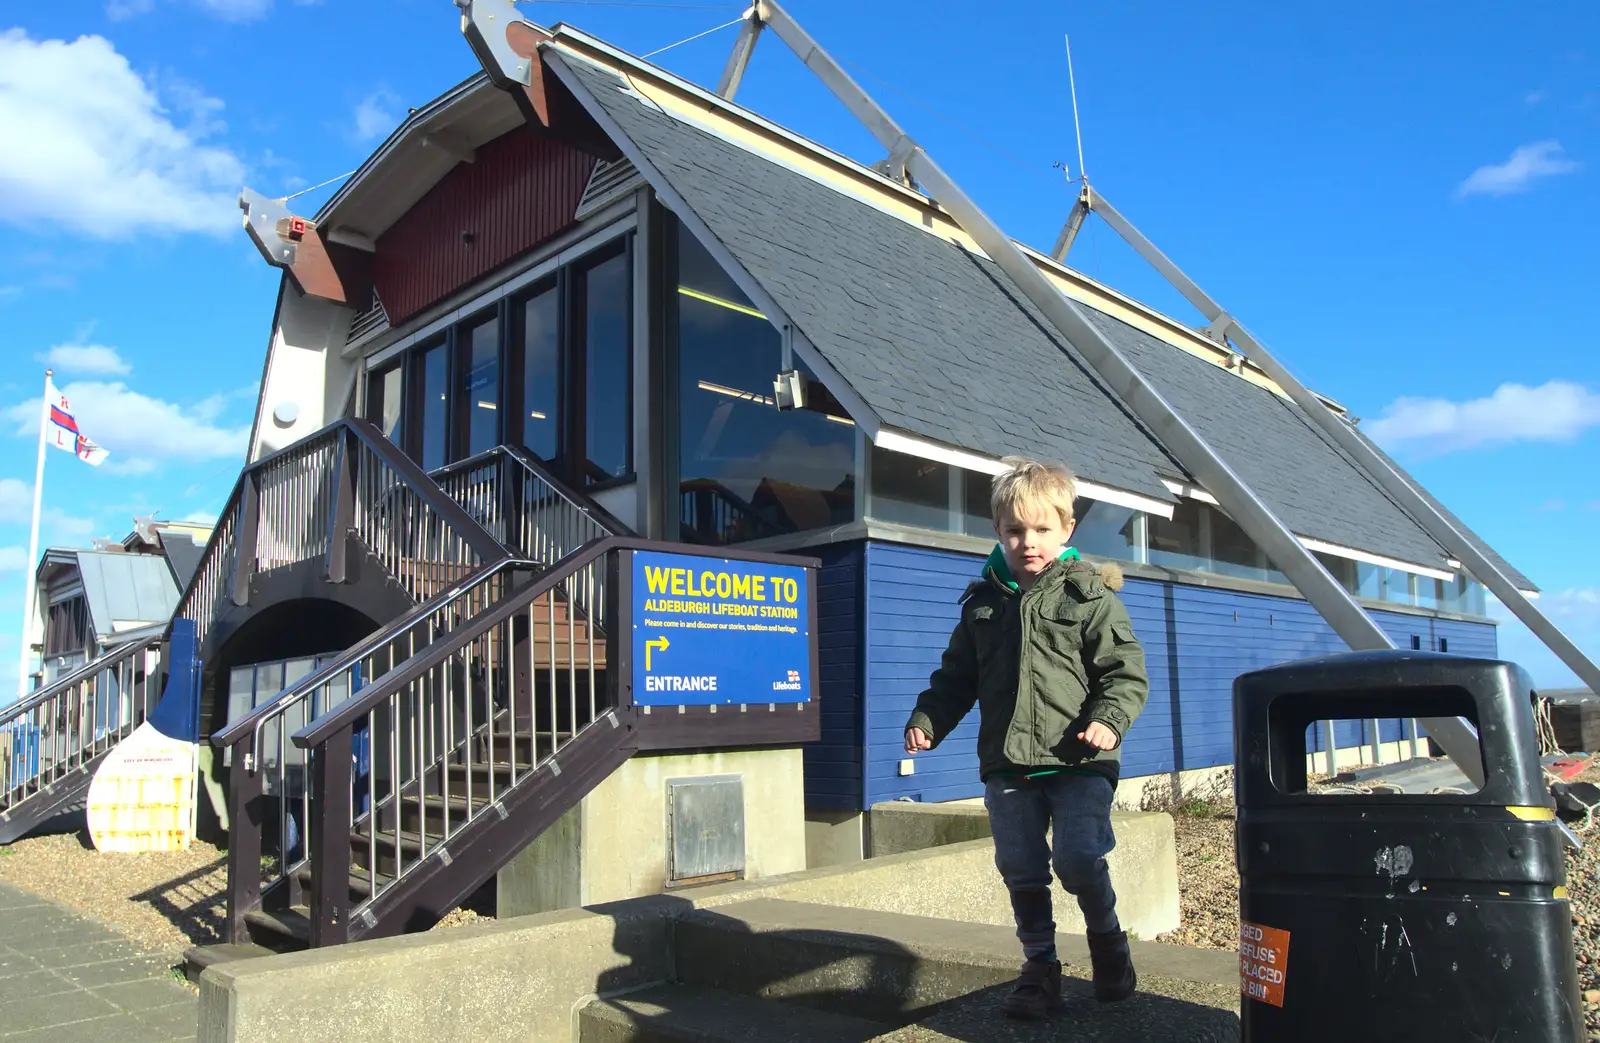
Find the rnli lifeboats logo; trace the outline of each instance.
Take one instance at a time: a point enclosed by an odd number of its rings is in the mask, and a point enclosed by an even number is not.
[[[802,690],[801,675],[797,670],[789,670],[785,681],[774,681],[772,687],[774,691],[798,691]]]

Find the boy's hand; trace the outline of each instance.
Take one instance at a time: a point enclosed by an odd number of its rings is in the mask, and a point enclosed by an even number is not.
[[[1101,750],[1110,750],[1116,747],[1120,740],[1115,730],[1098,721],[1093,721],[1078,735],[1079,739],[1089,745]]]
[[[914,754],[922,750],[931,749],[931,738],[920,728],[913,727],[906,730],[905,737],[905,748],[906,752]]]

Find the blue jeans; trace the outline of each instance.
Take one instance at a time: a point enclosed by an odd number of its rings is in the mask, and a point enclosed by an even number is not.
[[[1115,786],[1104,777],[1063,773],[1033,779],[993,776],[986,782],[985,800],[996,850],[996,865],[1010,893],[1020,941],[1028,958],[1054,953],[1055,931],[1051,898],[1051,868],[1067,892],[1076,898],[1089,932],[1101,933],[1119,930],[1115,907],[1116,900],[1104,856],[1116,846],[1109,813]],[[1046,833],[1053,839],[1053,852]]]

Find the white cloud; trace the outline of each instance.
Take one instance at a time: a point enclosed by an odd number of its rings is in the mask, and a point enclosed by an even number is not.
[[[1524,441],[1547,442],[1570,442],[1592,426],[1600,425],[1600,395],[1581,385],[1567,381],[1553,380],[1534,388],[1515,383],[1502,384],[1488,397],[1458,403],[1443,398],[1401,397],[1385,408],[1382,416],[1365,426],[1369,435],[1387,448],[1410,450],[1430,455]]]
[[[92,375],[125,375],[131,371],[131,367],[114,348],[91,344],[65,344],[55,346],[39,356],[39,360],[47,363],[59,370]]]
[[[265,16],[273,5],[273,0],[193,0],[193,5],[208,13],[227,21],[242,22],[252,21]],[[106,14],[113,21],[125,20],[145,14],[154,9],[155,0],[110,0],[106,7]]]
[[[110,0],[106,7],[106,15],[113,21],[123,21],[149,12],[154,6],[154,0]]]
[[[33,40],[21,28],[0,32],[0,125],[8,129],[7,147],[0,150],[0,194],[7,202],[0,216],[25,226],[56,224],[96,238],[122,238],[138,232],[228,234],[238,227],[236,195],[244,179],[244,164],[228,149],[204,143],[219,127],[216,116],[222,104],[189,86],[173,81],[158,95],[155,84],[140,77],[109,41],[96,35],[71,40]],[[163,101],[189,117],[181,127]]]
[[[56,546],[87,544],[97,530],[93,520],[68,514],[60,508],[50,507],[42,511],[41,528],[42,544]],[[45,495],[48,500],[50,494],[48,488]]]
[[[1580,169],[1581,164],[1567,157],[1561,144],[1553,139],[1517,147],[1505,163],[1488,165],[1478,168],[1457,187],[1456,198],[1464,198],[1475,194],[1499,196],[1527,192],[1538,179],[1572,173]]]
[[[71,403],[82,432],[110,451],[112,460],[197,461],[236,457],[243,458],[250,425],[230,426],[219,421],[230,395],[216,395],[188,407],[137,393],[122,382],[74,382],[61,388]],[[15,422],[18,435],[36,435],[40,405],[36,398],[0,412]]]
[[[1527,92],[1524,96],[1524,104],[1530,107],[1538,105],[1547,99],[1549,95],[1548,91],[1544,89],[1535,89]]]
[[[384,87],[379,87],[360,101],[354,111],[354,137],[359,142],[369,142],[388,135],[398,124],[400,118],[394,111],[400,103],[400,98]]]
[[[272,6],[273,0],[198,0],[198,6],[210,13],[225,20],[242,22],[255,20],[265,16]]]
[[[0,550],[0,572],[18,571],[22,572],[27,570],[27,549],[22,546],[2,546]]]
[[[188,513],[178,520],[184,522],[205,525],[215,525],[219,516],[219,512],[214,510],[197,510]]]
[[[1545,647],[1541,641],[1497,600],[1490,598],[1490,614],[1501,621],[1499,632],[1499,655],[1526,668],[1537,685],[1545,688],[1580,687],[1582,683],[1571,669]],[[1545,592],[1533,603],[1559,630],[1593,661],[1600,661],[1600,588],[1588,587]]]

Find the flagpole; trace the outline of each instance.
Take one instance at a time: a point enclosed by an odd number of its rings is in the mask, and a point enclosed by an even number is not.
[[[42,399],[35,482],[28,558],[25,563],[25,600],[19,658],[18,700],[28,694],[29,645],[35,608],[39,533],[41,516],[42,491],[47,445],[46,436],[50,405],[49,398],[52,370],[47,369],[45,375],[45,390]]]

